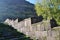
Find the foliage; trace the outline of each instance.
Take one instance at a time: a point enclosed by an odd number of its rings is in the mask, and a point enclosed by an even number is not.
[[[41,2],[38,0],[35,6],[36,12],[38,16],[42,15],[43,17],[43,18],[47,20],[48,18],[50,21],[53,17],[60,26],[60,0],[40,0],[43,2]]]
[[[33,40],[28,37],[26,37],[26,35],[17,31],[17,30],[12,27],[11,26],[0,23],[0,40]]]
[[[43,40],[47,40],[47,39],[46,35],[44,38],[43,36]]]

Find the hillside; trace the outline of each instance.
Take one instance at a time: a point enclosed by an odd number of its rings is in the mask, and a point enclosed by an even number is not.
[[[23,18],[32,17],[36,15],[35,13],[34,6],[34,5],[24,0],[0,0],[0,22],[3,21],[7,18],[14,19],[19,18]]]
[[[11,26],[0,23],[0,40],[33,40],[28,37],[26,37],[26,35],[22,33],[17,31],[17,30],[12,27]],[[13,31],[12,32],[12,30],[13,30]]]

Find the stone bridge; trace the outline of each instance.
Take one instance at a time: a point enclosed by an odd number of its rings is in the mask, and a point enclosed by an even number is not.
[[[57,37],[59,35],[59,31],[56,31],[51,29],[51,26],[50,26],[50,21],[42,21],[42,22],[34,23],[34,24],[31,24],[31,18],[24,19],[23,21],[18,22],[18,19],[15,20],[6,19],[6,21],[4,23],[7,24],[18,30],[17,31],[21,32],[27,35],[26,36],[31,37],[32,39],[38,39],[38,40],[59,40],[59,37]],[[57,37],[57,38],[56,37]]]

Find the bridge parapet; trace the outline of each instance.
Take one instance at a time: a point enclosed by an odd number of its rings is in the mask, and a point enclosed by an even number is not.
[[[32,24],[31,23],[31,18],[27,18],[29,19],[25,19],[22,21],[18,22],[18,19],[14,20],[16,21],[8,19],[3,23],[10,25],[16,29],[18,29],[16,30],[25,34],[33,39],[34,38],[44,40],[44,38],[47,40],[57,40],[54,38],[59,35],[59,33],[58,31],[51,30],[50,22],[48,21],[44,21]],[[57,34],[58,34],[58,35],[57,35]]]

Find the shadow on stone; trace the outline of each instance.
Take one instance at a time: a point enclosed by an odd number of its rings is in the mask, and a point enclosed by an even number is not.
[[[34,23],[36,23],[41,22],[43,19],[43,17],[41,16],[35,16],[37,17],[32,17],[31,20],[32,25]]]
[[[57,21],[56,23],[55,19],[52,19],[50,20],[51,28],[56,27],[58,26]]]

